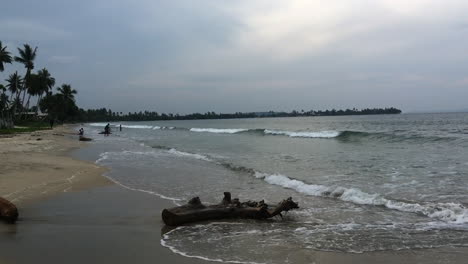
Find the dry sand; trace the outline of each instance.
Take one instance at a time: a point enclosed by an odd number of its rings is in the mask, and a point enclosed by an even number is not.
[[[66,155],[72,150],[84,146],[86,143],[78,141],[78,137],[72,134],[69,128],[65,126],[62,126],[49,130],[38,131],[31,133],[18,134],[13,136],[1,136],[0,141],[0,196],[5,198],[11,201],[20,207],[25,204],[40,199],[45,198],[58,193],[78,190],[92,186],[98,186],[110,184],[110,181],[101,176],[106,170],[89,162],[77,160]]]

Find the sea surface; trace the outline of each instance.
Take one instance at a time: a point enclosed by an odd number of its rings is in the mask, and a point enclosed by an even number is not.
[[[205,203],[220,203],[225,190],[242,200],[264,200],[268,203],[275,204],[289,197],[299,203],[300,209],[289,212],[284,217],[264,221],[242,220],[192,224],[172,229],[163,235],[161,244],[176,253],[191,257],[234,263],[287,263],[296,254],[307,254],[308,250],[361,253],[366,252],[468,246],[468,113],[452,113],[448,114],[414,114],[359,116],[175,121],[133,122],[111,123],[113,134],[107,137],[98,134],[107,123],[84,124],[85,135],[95,138],[96,143],[105,146],[96,163],[111,168],[106,176],[123,187],[173,201],[175,207],[197,195]],[[117,128],[121,123],[122,131]]]

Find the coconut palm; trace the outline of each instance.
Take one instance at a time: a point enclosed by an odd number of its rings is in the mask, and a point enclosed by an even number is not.
[[[55,77],[54,79],[45,67],[37,72],[37,74],[41,83],[41,88],[39,92],[39,101],[43,94],[44,94],[52,90],[52,89],[55,84]]]
[[[27,70],[24,79],[24,93],[22,102],[24,103],[24,97],[26,93],[26,92],[30,92],[29,90],[31,86],[31,77],[30,79],[31,72],[34,68],[34,61],[36,57],[37,47],[33,48],[28,44],[23,44],[24,49],[18,48],[19,55],[21,56],[15,56],[14,59],[17,62],[22,63]],[[27,106],[29,103],[29,98],[28,101]]]
[[[36,46],[33,51],[32,47],[28,44],[24,44],[24,49],[18,48],[18,53],[19,51],[20,56],[15,56],[14,59],[17,62],[22,63],[27,70],[28,74],[30,74],[31,70],[34,69],[34,61],[36,56],[37,48]]]
[[[8,79],[6,79],[7,84],[6,88],[7,87],[11,94],[9,99],[13,98],[14,94],[18,94],[17,95],[18,98],[23,84],[23,81],[20,75],[16,72],[14,73],[9,75]]]
[[[55,78],[51,77],[51,76],[47,69],[43,68],[43,69],[38,71],[37,74],[31,74],[30,78],[31,80],[31,86],[29,90],[30,95],[34,96],[38,96],[38,98],[36,108],[37,110],[40,101],[42,98],[43,94],[49,92],[55,84]]]
[[[0,72],[3,72],[4,70],[4,64],[7,63],[12,63],[12,58],[10,54],[11,53],[6,50],[7,46],[3,47],[1,40],[0,43]]]
[[[62,84],[62,86],[57,89],[60,95],[66,100],[70,100],[74,102],[75,100],[74,95],[77,94],[77,91],[71,88],[72,87],[68,84]]]

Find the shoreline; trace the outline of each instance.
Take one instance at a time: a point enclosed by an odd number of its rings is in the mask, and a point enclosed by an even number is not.
[[[41,130],[29,133],[22,133],[0,138],[0,165],[1,169],[0,174],[0,196],[11,201],[21,209],[22,206],[65,192],[82,190],[89,187],[103,186],[113,183],[103,176],[107,169],[90,162],[75,159],[69,155],[72,151],[86,146],[86,143],[73,139],[71,128],[67,126],[59,126],[51,130]]]
[[[142,255],[151,255],[152,260],[160,259],[165,263],[190,264],[199,264],[212,262],[185,257],[174,253],[160,243],[165,225],[161,220],[160,213],[163,208],[174,206],[171,202],[156,196],[124,188],[105,176],[110,169],[96,165],[88,155],[73,155],[81,150],[87,151],[90,146],[88,142],[80,142],[70,126],[61,126],[53,129],[18,134],[0,138],[0,167],[4,168],[0,173],[0,196],[14,203],[19,209],[19,218],[17,224],[11,225],[0,222],[0,247],[6,250],[0,255],[0,263],[30,263],[39,259],[49,263],[102,263],[102,258],[114,263],[128,263],[134,260],[134,251],[141,251]],[[151,247],[141,244],[128,244],[127,239],[136,234],[140,234],[132,242],[146,241]],[[95,236],[96,241],[89,241],[89,236]]]
[[[168,230],[162,221],[160,213],[163,208],[174,206],[172,202],[157,196],[123,187],[113,183],[103,174],[112,173],[112,168],[99,167],[93,163],[93,155],[99,152],[99,146],[73,140],[70,127],[60,127],[53,130],[41,131],[21,135],[8,139],[0,138],[0,155],[6,155],[11,161],[10,168],[0,173],[0,195],[8,194],[20,208],[20,221],[15,225],[0,225],[0,247],[4,250],[0,257],[0,263],[31,263],[38,260],[49,263],[109,263],[120,264],[132,262],[145,263],[167,263],[186,264],[221,263],[220,259],[211,259],[195,255],[162,245],[161,240]],[[301,248],[288,257],[290,263],[384,263],[461,263],[468,255],[468,247],[443,247],[432,249],[412,249],[397,251],[380,251],[359,253],[328,252]],[[6,187],[16,187],[15,191],[5,192]],[[2,167],[8,159],[1,159],[0,164]],[[75,150],[84,153],[72,155]],[[235,263],[235,257],[226,261]]]

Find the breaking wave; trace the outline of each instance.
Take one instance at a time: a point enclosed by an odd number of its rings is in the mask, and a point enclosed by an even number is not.
[[[301,132],[301,131],[297,132],[291,131],[285,131],[271,130],[265,129],[264,132],[267,135],[283,135],[291,137],[313,138],[333,138],[338,137],[341,133],[342,132],[334,131],[327,131],[311,132],[305,131]]]
[[[141,129],[149,129],[158,130],[167,129],[171,130],[176,128],[172,126],[165,127],[167,126],[160,126],[142,125],[127,125],[121,124],[122,128]],[[104,127],[108,124],[106,123],[90,123],[89,126],[98,127]],[[110,124],[110,127],[115,127],[117,128],[121,125],[119,124]]]
[[[190,131],[193,132],[203,132],[216,133],[220,133],[235,134],[236,133],[248,131],[248,129],[226,129],[208,128],[191,128]]]
[[[287,131],[264,129],[255,129],[233,128],[228,129],[210,128],[190,128],[189,131],[194,132],[220,133],[223,134],[234,134],[245,133],[266,135],[270,135],[275,136],[275,135],[284,136],[294,137],[311,138],[331,138],[338,137],[341,132],[337,131],[319,131],[315,132],[307,131]]]
[[[334,198],[344,201],[362,205],[367,205],[382,206],[389,209],[419,214],[438,220],[455,224],[461,224],[468,223],[468,209],[461,204],[455,203],[427,203],[423,204],[400,201],[385,198],[379,194],[373,194],[367,193],[355,188],[336,187],[321,185],[307,184],[302,181],[293,179],[280,174],[271,174],[255,172],[254,176],[270,184],[275,185],[294,190],[300,193],[313,196],[318,196]]]
[[[177,149],[172,148],[168,150],[168,153],[172,154],[176,156],[183,157],[187,157],[210,162],[213,161],[213,160],[206,156],[201,154],[190,153],[176,150]]]

